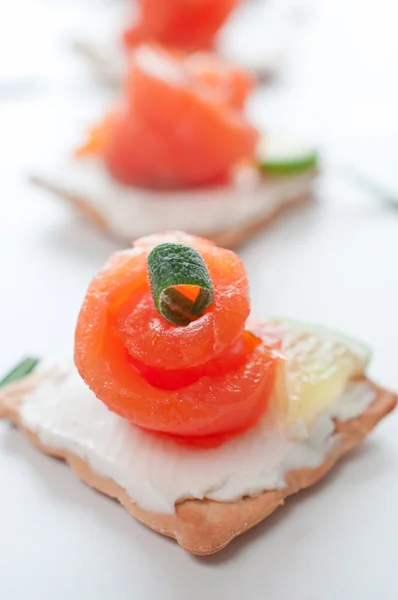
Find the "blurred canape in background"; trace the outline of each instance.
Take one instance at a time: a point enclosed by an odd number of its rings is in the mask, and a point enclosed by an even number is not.
[[[210,50],[246,68],[258,79],[265,81],[274,76],[281,67],[295,30],[291,22],[291,2],[271,0],[266,1],[234,0],[197,0],[193,3],[182,0],[159,1],[155,0],[123,0],[102,13],[103,24],[76,36],[74,44],[75,50],[84,57],[99,80],[110,86],[120,86],[129,50],[144,42],[157,42],[170,48],[179,48],[187,51]]]
[[[138,44],[149,41],[155,41],[170,47],[176,47],[191,51],[209,49],[213,49],[218,32],[232,11],[241,0],[197,0],[193,1],[179,0],[169,0],[165,3],[158,0],[137,0],[135,6],[137,14],[132,26],[124,31],[123,40],[127,48],[133,48]]]
[[[123,94],[118,103],[90,133],[85,143],[73,154],[71,148],[55,168],[43,166],[34,177],[34,181],[64,199],[93,224],[123,242],[164,229],[182,229],[191,233],[209,237],[224,245],[236,246],[264,227],[285,208],[299,204],[310,198],[318,160],[314,151],[296,143],[290,143],[260,132],[252,125],[243,111],[246,100],[253,87],[252,77],[241,68],[235,67],[208,53],[188,54],[146,43],[131,51]]]

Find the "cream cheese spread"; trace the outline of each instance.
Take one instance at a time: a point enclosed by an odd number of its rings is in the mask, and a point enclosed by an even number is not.
[[[172,513],[176,503],[189,498],[208,498],[220,501],[234,501],[248,495],[255,496],[268,489],[283,488],[285,484],[285,475],[289,470],[304,467],[315,468],[321,464],[338,439],[334,431],[334,418],[344,421],[356,417],[366,410],[375,398],[375,390],[365,381],[349,382],[345,391],[308,429],[299,423],[287,429],[270,409],[256,426],[218,447],[208,449],[187,447],[165,438],[142,431],[108,409],[88,388],[71,363],[58,366],[49,379],[37,388],[22,404],[20,412],[23,425],[36,434],[43,443],[51,447],[69,451],[86,461],[95,472],[116,482],[144,509],[160,513]]]
[[[315,175],[312,171],[288,177],[267,179],[251,167],[242,167],[238,169],[232,182],[225,186],[199,188],[184,190],[151,190],[124,185],[115,180],[100,162],[92,158],[80,159],[73,158],[47,170],[38,170],[37,181],[49,187],[58,194],[81,200],[104,220],[109,230],[118,238],[128,240],[162,230],[181,230],[209,237],[222,231],[253,225],[264,219],[271,218],[279,208],[289,204],[303,196],[310,194]]]

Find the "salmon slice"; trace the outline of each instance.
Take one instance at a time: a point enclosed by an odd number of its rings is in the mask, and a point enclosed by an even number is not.
[[[237,109],[243,108],[248,95],[254,87],[255,82],[253,76],[244,69],[223,61],[215,55],[207,52],[197,52],[187,56],[186,60],[186,64],[188,68],[203,84],[213,88],[214,91],[220,95],[220,100]]]
[[[132,47],[144,41],[155,40],[167,45],[185,48],[190,50],[208,48],[212,47],[216,34],[238,2],[238,0],[169,0],[165,1],[153,0],[139,0],[140,17],[138,23],[124,32],[124,42],[128,47]]]
[[[227,181],[237,164],[253,157],[258,139],[258,133],[245,119],[241,111],[245,100],[252,86],[252,81],[245,71],[226,65],[214,57],[204,54],[189,57],[177,55],[155,46],[146,45],[138,48],[131,54],[123,103],[106,118],[103,124],[94,128],[87,142],[77,151],[78,155],[97,154],[104,162],[111,175],[124,184],[149,188],[168,189],[177,189],[219,184]]]
[[[172,435],[184,440],[196,441],[211,437],[214,443],[220,443],[225,437],[250,427],[265,410],[273,387],[279,356],[276,352],[278,340],[267,343],[253,333],[244,330],[249,311],[248,283],[243,265],[235,254],[201,238],[173,232],[163,236],[154,236],[138,240],[132,249],[115,254],[90,285],[78,319],[75,338],[75,362],[81,376],[94,392],[111,410],[146,429]],[[204,260],[214,286],[214,300],[203,315],[185,326],[173,325],[160,316],[154,305],[148,279],[147,258],[150,251],[160,241],[182,242],[196,249]]]

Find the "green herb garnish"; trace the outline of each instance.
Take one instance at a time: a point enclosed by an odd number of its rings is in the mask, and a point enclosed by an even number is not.
[[[172,324],[179,326],[185,326],[198,317],[211,305],[214,299],[214,290],[210,275],[202,258],[198,252],[189,246],[179,243],[164,243],[153,248],[148,257],[148,271],[152,295],[157,310],[162,317]],[[175,288],[180,285],[190,285],[199,287],[199,293],[193,301]]]
[[[34,370],[40,359],[35,358],[31,358],[29,357],[24,359],[19,363],[7,374],[0,380],[0,387],[3,387],[22,378],[26,376]]]

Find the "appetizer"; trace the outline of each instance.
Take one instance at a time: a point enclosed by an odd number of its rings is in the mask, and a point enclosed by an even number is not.
[[[263,28],[261,39],[279,38],[278,23],[273,23],[272,15],[263,15],[257,11],[255,16],[249,7],[238,0],[170,0],[163,2],[156,0],[140,0],[134,4],[134,15],[130,5],[121,7],[122,13],[118,14],[117,7],[112,6],[103,27],[96,25],[96,33],[92,36],[89,32],[74,42],[75,49],[88,63],[98,78],[106,85],[117,88],[121,85],[130,51],[143,43],[158,43],[168,48],[189,51],[211,51],[244,65],[254,73],[258,79],[265,81],[273,76],[281,60],[280,43],[267,44],[265,48],[263,43],[259,44],[251,32],[256,33],[259,18],[269,30]],[[231,20],[227,19],[237,6],[239,9]],[[276,25],[276,35],[270,35],[269,29],[274,30]],[[222,27],[228,20],[230,26],[226,29]],[[126,30],[126,22],[129,26]]]
[[[363,344],[339,333],[293,321],[276,320],[249,322],[249,288],[243,264],[235,254],[207,240],[177,231],[139,239],[132,248],[113,255],[89,287],[78,318],[75,336],[75,364],[57,365],[52,370],[31,373],[36,361],[27,359],[1,383],[0,414],[14,423],[44,452],[65,459],[82,479],[92,487],[120,501],[131,514],[153,530],[176,539],[187,551],[200,555],[214,553],[227,545],[231,540],[270,515],[290,495],[317,482],[396,405],[397,396],[371,382],[365,374],[371,351]]]
[[[124,32],[123,41],[129,49],[142,42],[155,40],[166,46],[183,48],[190,51],[194,50],[209,49],[213,47],[216,35],[226,19],[237,4],[239,0],[195,0],[195,2],[186,2],[186,0],[170,0],[160,4],[158,0],[138,0],[139,11],[138,18],[132,26]]]
[[[310,197],[316,169],[316,155],[311,147],[273,140],[271,135],[260,135],[244,116],[243,107],[253,84],[250,75],[242,69],[226,64],[214,56],[202,53],[190,55],[170,52],[152,44],[138,47],[132,54],[122,101],[91,132],[87,140],[65,164],[38,175],[33,179],[67,201],[98,227],[124,242],[156,231],[160,228],[180,228],[192,233],[209,237],[221,244],[231,246],[238,244],[263,227],[286,207],[300,203]]]

